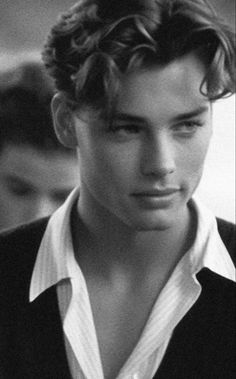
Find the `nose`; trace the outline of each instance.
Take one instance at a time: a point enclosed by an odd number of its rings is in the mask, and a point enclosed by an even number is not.
[[[164,133],[159,133],[154,136],[150,136],[145,145],[143,155],[142,157],[141,170],[144,175],[147,175],[159,177],[164,177],[169,174],[174,173],[175,169],[174,146],[170,136]]]

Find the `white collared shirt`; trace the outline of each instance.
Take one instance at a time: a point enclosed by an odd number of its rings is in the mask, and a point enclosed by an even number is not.
[[[56,284],[60,312],[63,326],[66,350],[69,365],[73,379],[104,379],[102,366],[94,322],[85,279],[79,266],[75,259],[69,222],[72,207],[79,195],[79,190],[75,189],[65,203],[51,216],[39,249],[30,285],[30,301],[32,301],[49,287]],[[222,276],[235,281],[235,269],[230,257],[219,235],[215,218],[212,213],[201,204],[199,200],[191,199],[198,216],[198,226],[197,235],[193,246],[178,263],[156,301],[142,334],[135,348],[118,375],[116,379],[151,379],[159,367],[165,353],[173,331],[176,326],[197,300],[201,292],[201,286],[195,276],[202,268],[206,267]]]

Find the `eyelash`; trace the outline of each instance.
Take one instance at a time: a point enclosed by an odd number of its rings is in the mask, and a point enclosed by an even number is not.
[[[111,132],[115,134],[121,131],[127,132],[125,133],[129,134],[138,134],[136,133],[140,132],[141,128],[140,126],[133,124],[135,125],[130,124],[127,124],[123,125],[113,125],[110,129]],[[201,127],[205,124],[202,121],[198,120],[194,120],[190,121],[185,121],[181,123],[174,126],[173,129],[177,130],[178,131],[182,129],[182,128],[186,128],[186,132],[189,133],[193,132],[193,129],[195,129],[199,127]]]
[[[174,129],[178,134],[178,132],[181,134],[185,136],[188,135],[190,136],[194,134],[197,130],[199,128],[204,126],[204,122],[198,120],[195,120],[191,121],[185,121],[175,126]]]
[[[191,121],[185,121],[179,124],[180,128],[182,126],[190,127],[188,128],[195,127],[199,127],[203,126],[203,122],[195,120]],[[178,128],[178,125],[177,126]]]
[[[140,126],[129,124],[125,124],[127,125],[113,125],[110,129],[110,130],[112,133],[116,133],[123,130],[124,131],[134,133],[132,132],[138,133],[136,132],[140,131]]]
[[[10,190],[13,195],[17,197],[23,197],[31,195],[29,196],[31,196],[33,192],[34,191],[30,189],[30,188],[19,185],[14,185],[10,187]]]

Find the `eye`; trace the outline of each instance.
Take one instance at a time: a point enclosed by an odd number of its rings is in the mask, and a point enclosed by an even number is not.
[[[121,136],[130,136],[138,134],[141,130],[141,128],[139,125],[131,124],[124,124],[118,125],[115,124],[111,126],[111,130],[113,134],[117,134]]]
[[[13,184],[9,186],[9,191],[16,197],[21,197],[32,196],[34,192],[32,188],[26,185],[22,184]]]
[[[199,128],[203,126],[204,124],[202,121],[198,120],[186,120],[174,126],[174,130],[178,133],[178,132],[187,135],[189,134],[190,135],[195,133],[198,129]]]
[[[12,196],[20,198],[33,197],[35,193],[35,189],[32,185],[32,184],[25,180],[14,176],[8,175],[7,176],[3,178],[3,182],[7,192]]]

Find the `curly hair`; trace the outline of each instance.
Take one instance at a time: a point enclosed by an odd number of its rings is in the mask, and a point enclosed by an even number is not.
[[[155,65],[164,65],[192,51],[196,51],[205,63],[207,71],[200,89],[203,92],[203,84],[206,84],[205,95],[212,101],[231,94],[235,91],[235,79],[234,75],[235,61],[234,34],[230,29],[216,14],[210,5],[203,0],[80,0],[66,13],[62,14],[57,24],[53,27],[45,45],[42,56],[45,64],[54,80],[58,91],[62,92],[69,104],[73,107],[89,106],[104,113],[111,112],[115,104],[115,100],[119,90],[120,76],[131,71]]]

